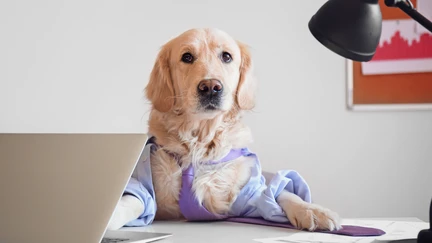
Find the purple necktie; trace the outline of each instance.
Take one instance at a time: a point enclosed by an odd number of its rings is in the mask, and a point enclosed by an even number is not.
[[[372,236],[380,236],[385,234],[384,230],[373,228],[360,226],[346,225],[342,225],[342,229],[338,230],[331,231],[327,230],[315,230],[314,232],[328,233],[332,234],[350,236],[354,236],[358,237],[363,236],[363,237]],[[280,227],[292,229],[296,229],[292,224],[288,223],[282,223],[272,222],[259,218],[247,218],[236,217],[232,218],[225,219],[227,221],[241,223],[270,226],[276,227]]]
[[[197,201],[195,196],[192,190],[192,186],[194,179],[194,169],[191,164],[188,168],[183,171],[182,176],[182,185],[180,193],[179,202],[179,206],[182,213],[185,218],[189,221],[211,221],[224,219],[228,216],[222,215],[214,214],[210,212],[202,205]],[[219,161],[214,161],[206,162],[206,164],[214,164],[226,162],[231,161],[240,157],[244,154],[242,149],[232,149],[228,155]]]

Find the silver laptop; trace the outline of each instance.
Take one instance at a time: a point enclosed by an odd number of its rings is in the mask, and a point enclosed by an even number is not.
[[[148,138],[146,134],[0,134],[0,242],[16,243],[41,243],[60,242],[64,243],[135,242],[150,242],[171,236],[171,233],[157,233],[121,231],[107,231],[107,225],[137,163],[142,157],[142,153]]]

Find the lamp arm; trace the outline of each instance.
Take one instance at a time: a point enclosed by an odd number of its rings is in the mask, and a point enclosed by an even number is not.
[[[391,7],[397,7],[399,8],[417,22],[427,29],[432,33],[432,22],[416,10],[410,0],[385,0],[385,2],[386,6]]]

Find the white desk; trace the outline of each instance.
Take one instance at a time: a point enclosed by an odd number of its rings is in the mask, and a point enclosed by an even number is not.
[[[157,242],[164,243],[172,242],[179,243],[251,243],[256,242],[252,239],[265,238],[269,238],[287,236],[297,231],[284,228],[264,226],[230,222],[202,222],[204,223],[187,222],[156,221],[152,225],[144,227],[123,228],[122,230],[134,231],[157,232],[163,232],[172,233],[173,236]],[[389,220],[412,221],[423,222],[416,218],[379,218],[379,220]]]

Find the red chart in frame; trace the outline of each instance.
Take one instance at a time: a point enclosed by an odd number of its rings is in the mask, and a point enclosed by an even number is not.
[[[396,33],[392,37],[390,42],[385,41],[382,45],[379,46],[373,59],[373,61],[388,60],[414,59],[432,58],[432,35],[427,33],[420,34],[419,40],[413,40],[410,45],[408,40],[402,37],[400,31],[396,31]]]
[[[381,39],[374,58],[368,62],[362,63],[362,74],[367,75],[388,74],[401,73],[432,72],[432,35],[428,32],[419,29],[415,21],[411,20],[385,20],[383,22]]]

